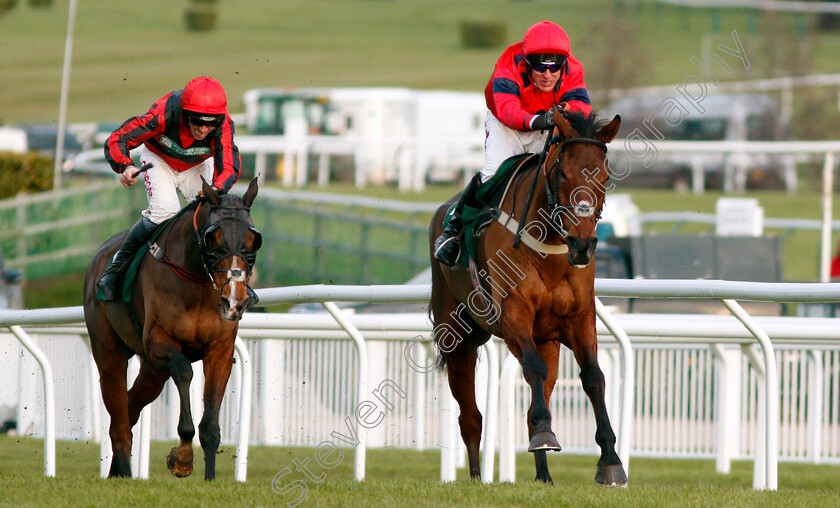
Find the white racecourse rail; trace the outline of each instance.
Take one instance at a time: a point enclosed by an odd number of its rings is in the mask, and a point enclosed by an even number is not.
[[[777,489],[777,460],[840,461],[840,424],[837,392],[840,388],[840,327],[831,319],[749,316],[736,300],[787,302],[840,302],[840,284],[779,284],[698,280],[596,280],[596,291],[599,296],[720,300],[732,315],[612,314],[598,301],[600,357],[608,382],[608,404],[617,433],[619,454],[628,467],[631,452],[636,455],[717,457],[718,471],[727,472],[731,458],[755,457],[754,489]],[[236,479],[245,482],[249,442],[315,446],[332,436],[356,433],[354,473],[358,480],[364,479],[365,446],[442,447],[442,480],[454,480],[457,427],[455,403],[426,351],[431,324],[425,314],[345,314],[331,302],[428,302],[429,285],[393,286],[305,286],[257,290],[263,303],[321,302],[330,314],[245,314],[236,347],[237,359],[222,417],[224,441],[237,443]],[[91,360],[59,368],[76,370],[71,379],[84,378],[87,395],[75,404],[86,408],[77,425],[56,419],[56,392],[73,383],[53,382],[53,365],[38,342],[50,352],[62,348],[49,335],[84,337],[81,308],[0,311],[0,327],[7,328],[36,359],[43,374],[43,386],[36,390],[41,409],[19,419],[19,429],[45,437],[45,475],[54,477],[56,424],[63,438],[100,438],[107,456],[107,417],[99,407],[96,374]],[[495,341],[484,347],[478,387],[485,416],[484,447],[495,452],[498,420],[508,423],[498,441],[501,481],[513,481],[513,452],[527,444],[524,414],[529,398],[516,362],[506,351],[501,362]],[[576,378],[577,368],[570,354],[560,359],[560,373],[552,404],[555,431],[570,451],[595,453],[591,411]],[[178,404],[167,388],[162,399],[145,410],[139,425],[134,471],[141,477],[148,476],[148,439],[173,439]],[[493,481],[495,453],[483,454],[482,480]],[[251,366],[249,349],[261,355],[258,362]],[[21,371],[34,371],[36,366],[22,364]],[[259,379],[251,391],[252,371]],[[152,428],[152,419],[163,421]],[[107,473],[107,459],[100,470]]]

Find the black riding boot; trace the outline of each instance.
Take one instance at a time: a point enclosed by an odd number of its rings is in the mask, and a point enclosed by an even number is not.
[[[465,203],[471,206],[480,206],[476,197],[476,192],[481,183],[481,176],[478,172],[470,181],[461,196],[454,210],[449,222],[434,243],[434,255],[437,260],[446,265],[451,267],[456,264],[460,256],[461,250],[458,238],[461,234],[463,229],[462,218],[463,208]]]
[[[120,276],[124,268],[132,258],[140,245],[147,240],[156,225],[147,219],[143,218],[131,227],[121,247],[116,253],[102,276],[97,283],[97,287],[101,290],[103,296],[106,300],[110,301],[115,299],[119,288]]]

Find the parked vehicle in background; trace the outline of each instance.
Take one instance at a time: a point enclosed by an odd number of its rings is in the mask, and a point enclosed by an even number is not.
[[[423,91],[400,88],[304,88],[300,89],[256,89],[247,91],[243,97],[245,126],[249,133],[259,135],[277,135],[307,143],[308,154],[350,158],[355,171],[363,171],[368,183],[381,183],[410,180],[415,189],[426,183],[459,180],[466,173],[472,174],[479,169],[483,161],[484,122],[486,107],[482,94],[450,91]]]
[[[606,115],[621,114],[622,124],[618,137],[640,145],[647,143],[653,150],[658,142],[676,141],[770,141],[789,139],[789,118],[782,114],[773,96],[758,94],[711,94],[702,99],[698,108],[679,94],[667,97],[630,97],[616,101],[602,111]],[[701,154],[656,152],[656,157],[638,157],[638,148],[634,154],[628,150],[610,152],[610,165],[629,174],[617,184],[621,187],[661,187],[686,190],[692,185],[692,166],[697,163],[702,164],[705,188],[723,188],[725,178],[729,169],[736,165],[740,166],[747,178],[745,185],[752,188],[796,189],[795,158],[790,155],[740,154]]]

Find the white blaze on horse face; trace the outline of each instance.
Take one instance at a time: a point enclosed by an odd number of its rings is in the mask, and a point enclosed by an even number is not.
[[[239,277],[233,277],[229,274],[239,272],[245,274],[247,268],[243,260],[237,256],[232,257],[232,264],[228,270],[229,284],[229,294],[226,298],[228,301],[228,309],[235,309],[239,302],[236,296],[239,284],[245,285],[246,281]],[[246,299],[247,297],[247,290],[243,289]]]

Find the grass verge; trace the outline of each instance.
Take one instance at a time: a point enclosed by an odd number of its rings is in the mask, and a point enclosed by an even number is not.
[[[529,453],[517,454],[517,481],[512,484],[484,484],[468,480],[465,469],[459,469],[456,483],[440,483],[440,454],[435,451],[414,451],[390,449],[368,450],[366,478],[362,483],[353,480],[352,450],[341,450],[344,459],[333,469],[324,469],[315,463],[313,448],[250,447],[247,483],[233,481],[234,448],[223,447],[218,458],[217,481],[210,483],[203,481],[202,451],[196,450],[196,472],[186,480],[173,477],[165,468],[164,458],[173,443],[152,442],[150,479],[144,481],[99,479],[99,445],[85,442],[57,442],[57,477],[43,477],[43,440],[0,435],[0,483],[4,489],[3,506],[159,506],[175,504],[182,506],[289,506],[307,490],[300,506],[352,507],[359,506],[617,506],[640,507],[663,506],[836,506],[840,501],[840,492],[835,488],[840,466],[780,463],[778,492],[752,491],[752,461],[735,461],[730,475],[716,474],[713,460],[632,458],[629,471],[630,485],[626,490],[598,487],[593,480],[597,457],[563,453],[549,455],[554,486],[533,482],[534,462]],[[295,467],[305,461],[310,477]],[[300,486],[279,494],[294,482]],[[287,467],[290,473],[274,478]]]

